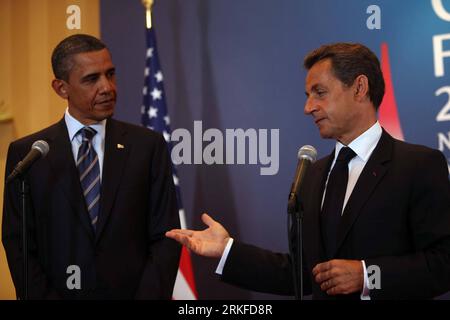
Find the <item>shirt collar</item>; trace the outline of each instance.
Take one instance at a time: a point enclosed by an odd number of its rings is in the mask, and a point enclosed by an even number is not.
[[[376,123],[362,134],[355,139],[348,145],[357,155],[360,158],[365,162],[366,162],[375,148],[382,135],[382,130],[381,126],[378,121]],[[345,146],[337,140],[335,150],[335,159],[340,151]]]
[[[81,128],[85,127],[85,125],[81,123],[76,119],[69,113],[68,108],[66,108],[64,119],[67,127],[70,140],[72,142],[74,138]],[[89,127],[93,128],[102,139],[103,140],[105,135],[106,119],[103,120],[97,123],[89,125]]]

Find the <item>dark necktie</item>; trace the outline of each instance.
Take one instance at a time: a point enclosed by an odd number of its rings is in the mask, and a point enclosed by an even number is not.
[[[332,258],[335,253],[337,244],[337,232],[342,213],[344,200],[348,181],[348,164],[352,158],[356,155],[354,151],[348,147],[343,147],[340,151],[333,168],[329,176],[321,215],[322,227],[322,234],[326,251],[328,258]]]
[[[82,143],[79,148],[77,159],[77,166],[80,176],[80,180],[87,208],[92,226],[95,232],[98,218],[100,194],[100,170],[98,156],[95,151],[92,144],[92,139],[96,133],[96,131],[89,127],[84,127],[79,132],[82,137]]]

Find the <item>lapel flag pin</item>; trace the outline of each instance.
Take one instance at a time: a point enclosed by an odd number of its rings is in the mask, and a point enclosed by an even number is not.
[[[117,144],[117,148],[120,149],[124,149],[124,145],[121,144]]]

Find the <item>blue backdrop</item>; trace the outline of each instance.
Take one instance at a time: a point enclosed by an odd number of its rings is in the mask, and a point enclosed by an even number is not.
[[[158,40],[158,49],[164,74],[166,97],[173,128],[185,128],[192,132],[194,120],[202,120],[204,129],[217,128],[224,132],[228,128],[280,129],[280,168],[276,175],[260,176],[260,165],[179,165],[179,171],[188,227],[203,228],[199,219],[201,212],[208,212],[226,226],[234,238],[277,251],[287,251],[286,220],[287,196],[296,165],[296,154],[299,147],[308,143],[317,147],[320,158],[329,153],[334,145],[333,141],[322,141],[311,119],[303,114],[305,71],[302,67],[302,58],[311,50],[325,43],[343,41],[362,42],[380,56],[381,43],[386,42],[389,48],[392,77],[400,120],[405,140],[441,149],[450,158],[450,134],[448,121],[436,121],[437,115],[442,111],[442,119],[446,119],[444,107],[449,99],[447,92],[437,96],[434,92],[449,85],[450,58],[444,58],[444,75],[436,78],[433,60],[433,36],[450,34],[450,22],[440,18],[433,9],[431,0],[406,1],[380,0],[312,1],[297,0],[155,0],[153,20]],[[139,0],[101,0],[101,37],[110,47],[117,70],[119,96],[116,117],[139,125],[145,57],[145,21],[144,10]],[[204,299],[229,298],[279,298],[238,289],[221,283],[213,272],[217,262],[194,256],[193,261],[199,297]],[[370,4],[380,7],[381,29],[370,30],[366,24],[371,14],[366,12]],[[450,0],[443,0],[442,4],[450,15]],[[443,50],[450,50],[450,39],[443,42]]]

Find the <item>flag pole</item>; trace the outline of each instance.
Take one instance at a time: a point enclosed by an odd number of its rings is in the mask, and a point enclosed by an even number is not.
[[[142,0],[142,4],[143,4],[146,10],[146,27],[147,29],[151,29],[152,27],[152,21],[151,12],[154,0]]]

